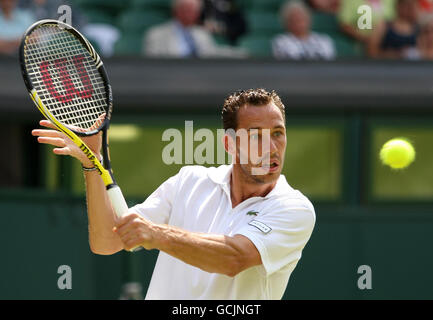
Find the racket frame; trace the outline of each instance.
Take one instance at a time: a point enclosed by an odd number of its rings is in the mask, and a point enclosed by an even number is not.
[[[22,39],[19,50],[19,57],[22,75],[27,89],[31,98],[39,110],[47,120],[51,121],[56,128],[70,138],[84,153],[96,168],[102,179],[105,185],[114,210],[118,217],[127,212],[128,207],[120,189],[115,181],[111,168],[108,144],[108,136],[107,131],[109,126],[113,104],[112,90],[102,61],[90,43],[81,33],[71,26],[59,21],[50,19],[45,19],[37,22],[30,26],[25,33]],[[97,69],[102,78],[106,92],[107,105],[105,118],[103,122],[97,129],[87,132],[83,132],[72,129],[62,123],[54,117],[42,101],[32,83],[25,62],[25,43],[26,37],[36,29],[45,25],[55,25],[73,34],[83,45],[88,51],[94,60]],[[100,132],[103,131],[102,146],[103,165],[88,146],[84,142],[80,137],[91,136]]]

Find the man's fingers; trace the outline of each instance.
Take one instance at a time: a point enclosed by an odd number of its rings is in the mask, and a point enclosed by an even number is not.
[[[116,229],[116,234],[121,238],[123,242],[127,239],[134,238],[136,237],[137,230],[133,228],[131,228],[125,227],[127,228],[123,228],[120,230]]]
[[[42,136],[44,137],[38,137],[38,142],[41,143],[48,144],[59,147],[66,147],[66,144],[63,138],[53,137],[48,137]]]
[[[42,126],[47,127],[53,129],[57,129],[57,127],[50,121],[46,120],[42,120],[38,123]]]
[[[77,126],[71,125],[67,126],[71,129],[78,132],[87,132],[92,131],[100,127],[103,122],[105,119],[106,114],[104,113],[103,112],[95,121],[92,126],[86,129],[81,128]]]
[[[32,135],[35,136],[54,137],[64,138],[64,134],[56,130],[39,129],[35,129],[33,130],[32,131]]]
[[[71,155],[71,149],[70,151],[69,147],[66,147],[62,148],[54,148],[53,151],[56,155]]]
[[[104,113],[102,114],[101,114],[92,126],[92,127],[88,129],[92,130],[97,129],[102,123],[105,119],[106,114]]]
[[[132,232],[120,237],[123,244],[125,250],[130,251],[137,249],[137,250],[141,249],[146,248],[146,242],[149,241],[148,237],[144,234],[142,233]]]
[[[129,219],[128,221],[120,226],[118,226],[114,228],[114,232],[117,234],[121,237],[123,237],[129,233],[133,233],[134,229],[135,230],[131,224],[131,223],[133,219]]]
[[[118,231],[124,227],[127,224],[134,219],[140,217],[135,213],[129,213],[131,214],[126,214],[121,217],[117,222],[116,226],[116,230]]]
[[[141,239],[136,237],[129,239],[123,242],[124,244],[124,249],[128,251],[131,251],[141,246]]]

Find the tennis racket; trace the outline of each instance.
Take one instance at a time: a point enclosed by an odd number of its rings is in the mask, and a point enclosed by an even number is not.
[[[108,195],[115,213],[119,217],[128,211],[128,207],[120,189],[116,183],[112,173],[109,154],[107,132],[112,114],[112,90],[102,61],[87,39],[72,27],[57,20],[41,20],[30,26],[23,37],[19,52],[20,65],[25,84],[32,99],[42,114],[73,141],[84,153],[93,164],[100,175],[107,189]],[[93,136],[102,130],[102,143],[103,165],[80,137]]]

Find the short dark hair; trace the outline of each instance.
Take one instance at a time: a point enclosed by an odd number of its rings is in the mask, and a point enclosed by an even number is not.
[[[224,130],[232,129],[236,131],[238,122],[237,118],[238,109],[246,105],[259,106],[264,106],[269,104],[273,102],[280,110],[285,122],[285,107],[277,93],[274,90],[270,92],[262,88],[256,88],[258,89],[253,89],[236,91],[227,98],[224,103],[222,110],[222,118]]]

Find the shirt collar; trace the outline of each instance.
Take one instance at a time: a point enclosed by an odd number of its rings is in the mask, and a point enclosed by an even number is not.
[[[214,169],[209,171],[208,175],[211,180],[217,184],[224,185],[229,185],[230,183],[231,173],[233,168],[233,164],[229,164],[231,165],[222,165]]]

